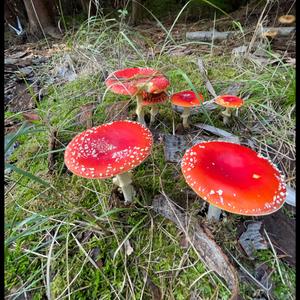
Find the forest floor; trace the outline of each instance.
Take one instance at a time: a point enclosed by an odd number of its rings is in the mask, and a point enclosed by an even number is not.
[[[196,23],[163,24],[148,21],[134,28],[128,27],[123,19],[94,18],[83,23],[79,29],[58,42],[49,40],[12,46],[5,50],[5,156],[7,165],[5,171],[5,299],[230,299],[231,291],[215,272],[211,272],[199,258],[193,245],[187,241],[175,224],[153,211],[152,202],[157,195],[164,195],[179,205],[188,216],[196,218],[209,232],[237,271],[240,299],[295,299],[295,208],[286,204],[276,213],[263,217],[249,217],[223,213],[221,222],[206,222],[207,204],[190,190],[181,173],[180,160],[186,149],[197,141],[228,138],[216,134],[216,129],[224,129],[227,134],[271,160],[285,176],[286,184],[295,189],[295,87],[294,38],[285,41],[286,49],[282,49],[282,41],[274,39],[262,48],[260,43],[256,43],[249,58],[231,54],[234,48],[249,44],[258,18],[249,21],[246,27],[239,27],[237,22],[244,24],[240,14],[232,19],[226,17],[221,20],[206,20]],[[245,105],[233,115],[228,126],[223,124],[219,106],[198,111],[189,118],[190,128],[183,131],[179,112],[168,102],[160,105],[155,123],[150,126],[155,142],[150,157],[133,171],[133,181],[138,192],[133,205],[124,207],[122,198],[110,179],[102,180],[89,180],[72,175],[64,165],[64,149],[73,137],[86,129],[90,121],[94,126],[120,119],[135,120],[135,100],[127,96],[118,96],[107,90],[103,80],[112,72],[126,67],[153,67],[163,72],[171,82],[168,94],[193,88],[202,93],[206,101],[212,99],[197,63],[199,57],[203,62],[210,82],[218,95],[230,89],[245,100]],[[185,31],[207,30],[215,25],[218,30],[241,30],[241,38],[231,38],[215,44],[186,41]],[[262,223],[261,229],[254,238],[259,239],[259,247],[248,256],[238,240],[249,224]],[[175,148],[168,147],[168,141],[176,139]],[[212,130],[203,130],[203,124],[210,125]],[[149,110],[145,118],[149,122]]]

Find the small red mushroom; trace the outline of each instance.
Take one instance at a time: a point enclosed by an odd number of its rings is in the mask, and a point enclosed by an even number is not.
[[[283,177],[278,169],[267,159],[261,156],[251,149],[241,145],[228,142],[218,141],[200,142],[187,150],[182,159],[181,168],[187,184],[203,199],[209,203],[214,207],[236,214],[254,216],[258,216],[270,214],[278,210],[284,204],[286,197],[286,188]],[[208,218],[214,217],[218,220],[219,216],[209,215]]]
[[[147,93],[148,92],[143,92],[142,95],[142,106],[151,106],[150,114],[151,114],[150,124],[152,124],[153,123],[158,112],[158,109],[157,104],[163,103],[168,99],[168,95],[166,92],[162,92],[157,94]]]
[[[138,121],[145,125],[142,101],[143,103],[143,92],[154,94],[159,94],[163,92],[168,88],[170,84],[167,78],[160,72],[151,68],[130,68],[116,71],[109,75],[105,82],[107,87],[112,91],[117,94],[136,96],[137,104],[136,112],[138,116]]]
[[[147,158],[151,151],[153,140],[151,132],[140,123],[131,121],[116,121],[91,128],[75,136],[66,148],[64,157],[67,168],[76,175],[86,178],[95,179],[103,179],[115,176],[114,181],[122,189],[126,203],[132,202],[133,188],[131,184],[131,175],[128,171],[139,165]]]
[[[241,107],[244,103],[244,100],[236,96],[232,95],[221,95],[217,97],[214,100],[215,103],[226,108],[222,113],[223,115],[223,121],[224,125],[228,124],[229,118],[231,115],[230,109],[233,108],[237,108]]]
[[[171,102],[175,105],[180,106],[184,108],[184,110],[181,116],[183,120],[183,126],[184,128],[188,128],[189,126],[187,121],[190,114],[191,108],[196,106],[200,106],[203,101],[203,97],[200,93],[198,94],[190,90],[186,90],[176,93],[171,96]]]

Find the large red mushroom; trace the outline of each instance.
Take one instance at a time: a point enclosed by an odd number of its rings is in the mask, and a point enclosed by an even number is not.
[[[184,129],[189,127],[187,120],[190,115],[191,108],[196,106],[200,106],[203,101],[203,97],[200,93],[198,94],[191,90],[186,90],[175,93],[171,97],[171,101],[173,104],[184,108],[183,112],[181,116],[183,120],[183,125]]]
[[[170,84],[167,78],[160,72],[154,69],[150,68],[127,68],[129,69],[118,70],[109,75],[105,82],[107,87],[113,92],[117,94],[136,96],[137,104],[136,112],[138,117],[138,121],[145,125],[143,110],[143,94],[145,97],[145,93],[152,94],[159,94],[164,93]],[[155,114],[151,112],[152,119],[154,118]]]
[[[143,162],[147,158],[151,151],[153,140],[150,130],[145,127],[140,123],[132,121],[117,121],[91,128],[75,136],[66,148],[65,155],[65,163],[70,171],[79,176],[92,179],[103,179],[115,176],[114,183],[121,187],[123,192],[126,204],[131,202],[133,197],[134,191],[131,182],[132,175],[129,171]]]
[[[187,150],[182,159],[181,168],[187,184],[203,199],[212,205],[209,211],[208,218],[214,217],[219,220],[220,210],[224,210],[233,213],[243,215],[258,216],[270,214],[278,210],[284,204],[286,197],[286,188],[283,177],[278,169],[267,159],[258,154],[250,148],[229,142],[217,141],[200,142]],[[219,209],[212,209],[215,207]]]

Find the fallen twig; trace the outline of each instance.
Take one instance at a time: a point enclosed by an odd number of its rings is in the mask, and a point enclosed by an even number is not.
[[[194,32],[187,32],[186,35],[186,39],[189,40],[195,40],[204,42],[221,41],[229,38],[235,35],[241,35],[241,31],[227,31],[223,32],[215,31],[196,31]],[[276,32],[278,37],[279,36],[287,36],[295,32],[295,27],[278,27],[274,28],[270,27],[261,27],[263,28],[258,28],[255,32],[258,36],[262,36],[267,32]]]
[[[200,58],[197,59],[197,64],[199,68],[199,70],[205,82],[205,85],[209,92],[214,98],[218,96],[217,95],[213,87],[208,78],[207,74],[207,70],[205,68],[203,60]]]

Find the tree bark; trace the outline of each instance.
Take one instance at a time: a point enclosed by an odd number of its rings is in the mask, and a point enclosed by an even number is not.
[[[16,26],[17,24],[16,22],[18,17],[22,25],[23,24],[24,24],[26,20],[26,16],[25,9],[23,2],[23,0],[5,0],[4,3],[4,18],[5,22],[13,26]]]
[[[97,8],[93,0],[80,0],[82,8],[85,13],[90,16],[93,16],[97,14]]]
[[[59,37],[59,33],[56,27],[55,22],[55,18],[53,9],[50,2],[46,0],[23,0],[26,10],[28,18],[29,26],[29,33],[36,36],[36,37],[40,38],[44,36],[49,35],[56,38]]]
[[[139,22],[141,18],[142,12],[142,8],[141,3],[142,5],[142,0],[132,0],[132,8],[130,20],[130,24],[133,26],[136,26]]]

